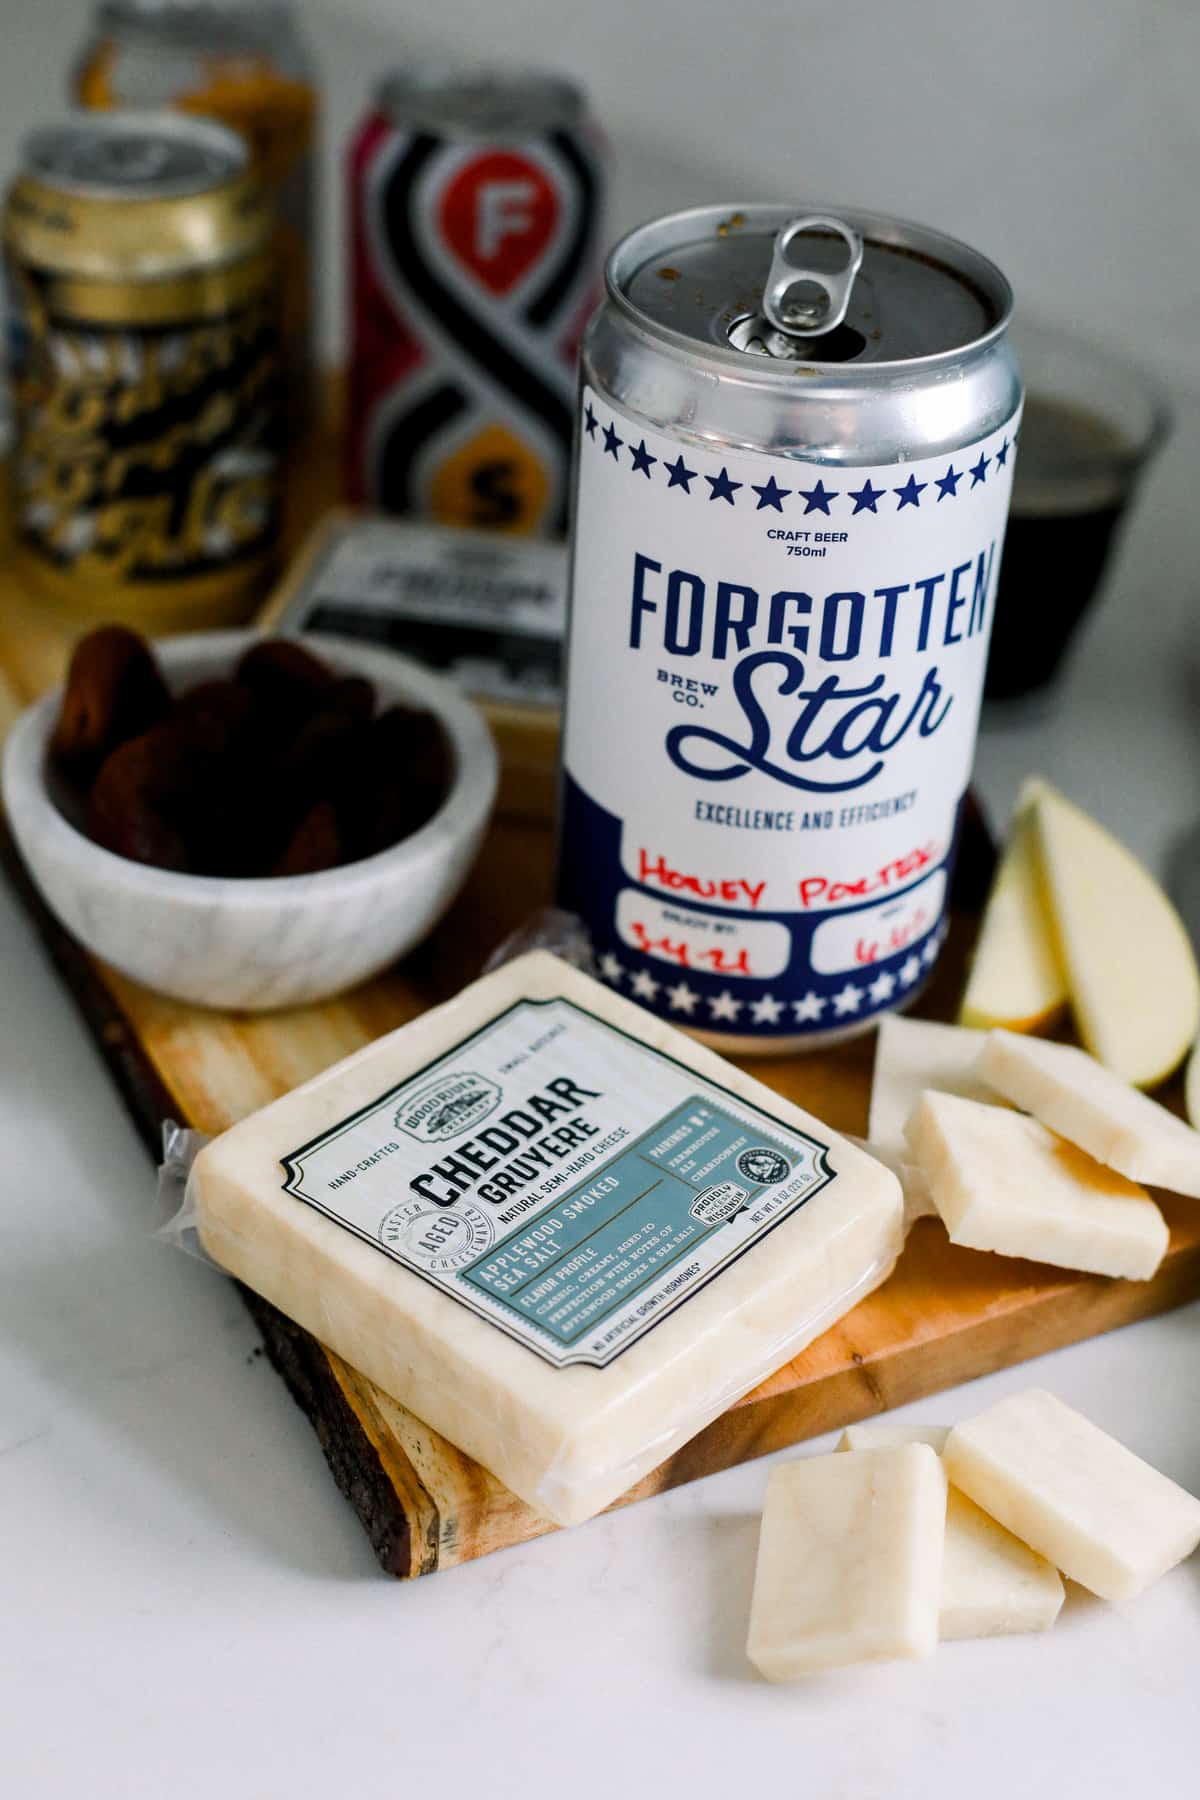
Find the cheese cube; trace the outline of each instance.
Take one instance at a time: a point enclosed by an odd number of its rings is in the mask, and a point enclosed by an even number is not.
[[[549,1520],[574,1524],[606,1506],[851,1307],[888,1274],[902,1245],[902,1199],[896,1177],[820,1123],[715,1055],[544,951],[521,957],[225,1132],[199,1154],[190,1180],[200,1239],[210,1255],[479,1462]]]
[[[990,1514],[1074,1580],[1106,1599],[1119,1600],[1137,1595],[1200,1544],[1200,1501],[1053,1395],[1035,1388],[1007,1399],[950,1432],[943,1457],[950,1479]]]
[[[1064,1599],[1063,1583],[1054,1567],[998,1523],[957,1488],[950,1485],[947,1501],[944,1561],[939,1613],[939,1635],[943,1641],[1046,1630],[1055,1622]],[[909,1443],[924,1443],[940,1455],[949,1436],[949,1427],[919,1427],[884,1421],[871,1421],[847,1427],[837,1447],[841,1451],[858,1451]]]
[[[854,1456],[828,1455],[777,1466],[770,1474],[759,1547],[748,1641],[748,1657],[769,1681],[790,1681],[812,1671],[861,1662],[929,1656],[936,1647],[946,1504],[946,1479],[937,1455],[924,1444],[871,1450]]]
[[[1200,1198],[1200,1133],[1082,1050],[1072,1046],[997,1031],[988,1035],[979,1066],[989,1083],[1017,1105],[1098,1160],[1133,1180]]]
[[[909,1142],[930,1183],[934,1201],[954,1244],[1115,1277],[1146,1279],[1153,1275],[1167,1249],[1168,1231],[1160,1210],[1142,1189],[1024,1115],[941,1094],[926,1093],[909,1124]]]
[[[1062,1580],[1053,1565],[1015,1536],[952,1484],[947,1495],[946,1554],[939,1622],[940,1636],[947,1641],[1048,1630],[1056,1621],[1065,1596]]]
[[[931,1088],[983,1101],[998,1099],[983,1083],[976,1066],[987,1037],[986,1032],[891,1014],[882,1019],[878,1033],[869,1110],[868,1139],[878,1152],[905,1149],[905,1125],[924,1091]]]

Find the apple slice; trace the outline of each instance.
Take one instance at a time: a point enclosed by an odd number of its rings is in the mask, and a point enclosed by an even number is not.
[[[1200,1044],[1192,1050],[1185,1075],[1184,1101],[1187,1117],[1193,1128],[1200,1130]]]
[[[1036,840],[1029,808],[1036,789],[1031,785],[1022,791],[1007,843],[989,895],[959,1016],[961,1026],[985,1030],[999,1028],[1030,1033],[1048,1025],[1067,1003],[1067,980],[1044,906]]]
[[[1045,888],[1078,1029],[1085,1045],[1101,1063],[1138,1087],[1151,1087],[1170,1075],[1190,1049],[1200,1026],[1200,975],[1187,931],[1168,897],[1142,864],[1104,828],[1050,785],[1039,780],[1029,795]]]

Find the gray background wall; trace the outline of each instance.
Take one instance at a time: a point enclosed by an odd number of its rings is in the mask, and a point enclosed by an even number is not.
[[[707,199],[798,196],[860,202],[913,215],[962,235],[993,255],[1010,275],[1023,306],[1044,316],[1076,318],[1094,335],[1129,344],[1176,378],[1200,388],[1200,7],[1192,0],[823,0],[447,0],[424,7],[387,0],[312,0],[303,9],[327,89],[323,186],[324,338],[331,355],[341,343],[342,288],[340,152],[376,72],[394,62],[447,53],[558,65],[586,81],[615,149],[614,230],[659,210]],[[88,0],[0,0],[0,168],[11,167],[22,130],[59,108],[65,73],[90,9]]]

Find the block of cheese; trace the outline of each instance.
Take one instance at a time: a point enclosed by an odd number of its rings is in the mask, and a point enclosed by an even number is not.
[[[1168,1247],[1168,1229],[1161,1213],[1146,1191],[1023,1114],[931,1091],[923,1096],[909,1124],[909,1145],[930,1182],[933,1199],[954,1244],[1110,1276],[1144,1280],[1153,1275]]]
[[[779,1465],[770,1474],[758,1552],[747,1649],[750,1660],[769,1681],[790,1681],[810,1672],[854,1663],[929,1656],[937,1645],[947,1483],[938,1455],[925,1445],[910,1445],[866,1451],[854,1456],[827,1455]]]
[[[942,1456],[950,1479],[990,1514],[1074,1580],[1105,1599],[1118,1600],[1137,1595],[1200,1544],[1200,1501],[1052,1394],[1036,1389],[1014,1395],[951,1431]]]
[[[905,1126],[922,1093],[930,1088],[982,1101],[997,1100],[980,1079],[976,1067],[987,1033],[893,1014],[883,1017],[878,1032],[869,1110],[868,1141],[882,1150],[905,1148]]]
[[[952,1485],[948,1490],[943,1571],[939,1615],[939,1636],[946,1641],[1046,1630],[1055,1622],[1064,1599],[1063,1583],[1056,1569]],[[924,1443],[940,1455],[949,1436],[949,1427],[919,1427],[884,1421],[869,1421],[846,1428],[838,1445],[839,1451],[860,1451],[912,1443]]]
[[[453,1000],[381,1039],[216,1138],[196,1159],[189,1186],[201,1242],[211,1256],[496,1475],[543,1516],[568,1525],[599,1511],[819,1333],[887,1275],[902,1245],[902,1198],[896,1177],[826,1127],[731,1065],[546,952],[531,952],[475,983]]]
[[[988,1081],[1008,1099],[1101,1162],[1136,1181],[1200,1198],[1200,1133],[1077,1047],[998,1031],[988,1035],[979,1064]]]

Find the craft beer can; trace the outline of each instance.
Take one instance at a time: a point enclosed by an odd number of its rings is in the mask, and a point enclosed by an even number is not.
[[[653,1011],[737,1052],[795,1050],[854,1032],[914,999],[937,957],[972,758],[1020,417],[1021,383],[1006,337],[1012,295],[1000,271],[969,247],[926,228],[856,210],[755,205],[736,212],[705,207],[645,225],[620,242],[608,262],[606,296],[583,342],[563,757],[559,901],[585,920],[602,976]]]
[[[8,196],[3,225],[14,418],[14,521],[21,564],[42,591],[74,608],[161,630],[241,618],[259,591],[274,555],[279,520],[277,287],[272,217],[239,136],[214,122],[164,113],[84,114],[34,132],[24,145],[23,166]]]
[[[578,88],[555,75],[484,70],[458,74],[418,70],[389,77],[350,146],[351,349],[348,489],[352,501],[452,525],[551,535],[565,531],[578,342],[600,290],[603,146]]]

